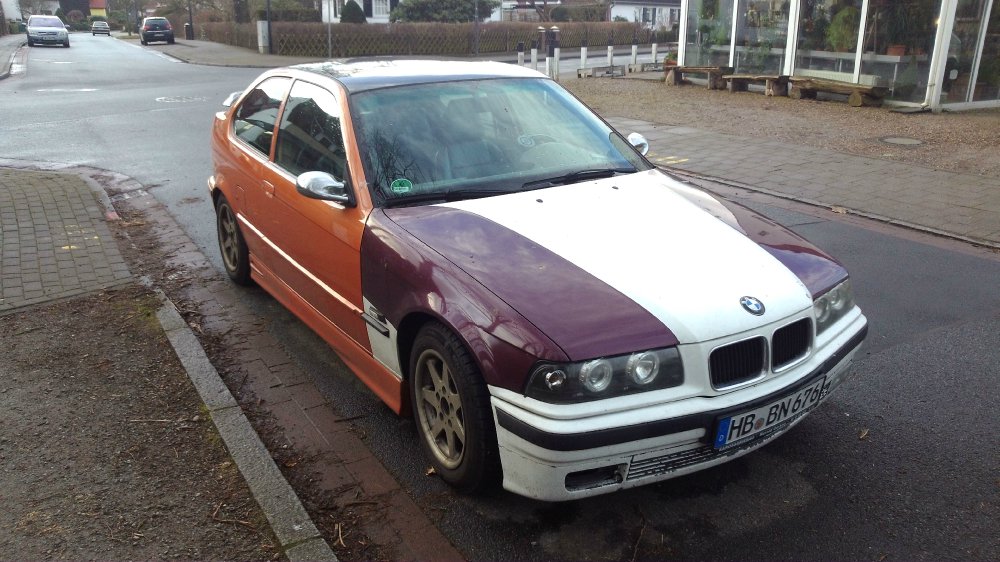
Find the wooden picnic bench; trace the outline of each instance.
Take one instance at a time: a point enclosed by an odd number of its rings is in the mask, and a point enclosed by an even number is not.
[[[703,74],[708,76],[707,87],[711,90],[724,89],[726,86],[726,81],[722,79],[723,75],[733,74],[733,67],[723,66],[694,66],[664,65],[665,79],[666,84],[672,86],[680,85],[683,81],[685,74]]]
[[[728,88],[730,92],[747,91],[750,82],[760,82],[765,84],[765,95],[770,96],[788,96],[788,76],[784,75],[765,75],[743,74],[728,74],[720,77],[728,82]]]
[[[824,92],[844,95],[848,96],[848,104],[853,107],[872,106],[881,106],[883,99],[889,92],[889,87],[860,84],[810,77],[791,76],[789,80],[791,84],[789,96],[794,99],[815,99],[818,92]]]

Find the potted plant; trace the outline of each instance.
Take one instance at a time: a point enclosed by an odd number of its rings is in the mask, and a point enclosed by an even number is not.
[[[858,9],[852,6],[848,6],[841,9],[833,15],[829,26],[826,33],[827,45],[832,51],[845,52],[855,49],[856,44],[860,18]]]

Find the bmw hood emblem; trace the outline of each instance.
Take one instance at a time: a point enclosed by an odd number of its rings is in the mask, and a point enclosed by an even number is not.
[[[765,307],[761,301],[754,297],[748,296],[744,296],[740,298],[740,303],[745,310],[750,313],[757,316],[763,315],[765,311]]]

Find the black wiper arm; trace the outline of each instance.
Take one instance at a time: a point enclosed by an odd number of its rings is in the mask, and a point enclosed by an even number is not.
[[[526,189],[536,187],[547,185],[564,185],[592,179],[599,179],[606,178],[625,173],[632,173],[636,171],[634,168],[608,168],[604,169],[596,169],[582,170],[555,177],[532,181],[525,183],[522,187]]]
[[[387,207],[412,205],[424,203],[439,203],[486,197],[510,193],[514,191],[509,189],[456,189],[445,191],[411,195],[403,197],[392,198],[386,201],[384,205]]]

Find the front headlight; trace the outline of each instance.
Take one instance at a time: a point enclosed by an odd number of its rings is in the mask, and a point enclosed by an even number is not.
[[[603,399],[635,393],[679,386],[684,382],[683,366],[677,348],[672,348],[644,351],[615,357],[599,358],[577,363],[559,364],[544,362],[535,366],[529,379],[525,394],[530,397],[550,403],[575,403]]]
[[[822,332],[842,317],[855,306],[849,278],[814,300],[814,312],[817,334]]]

